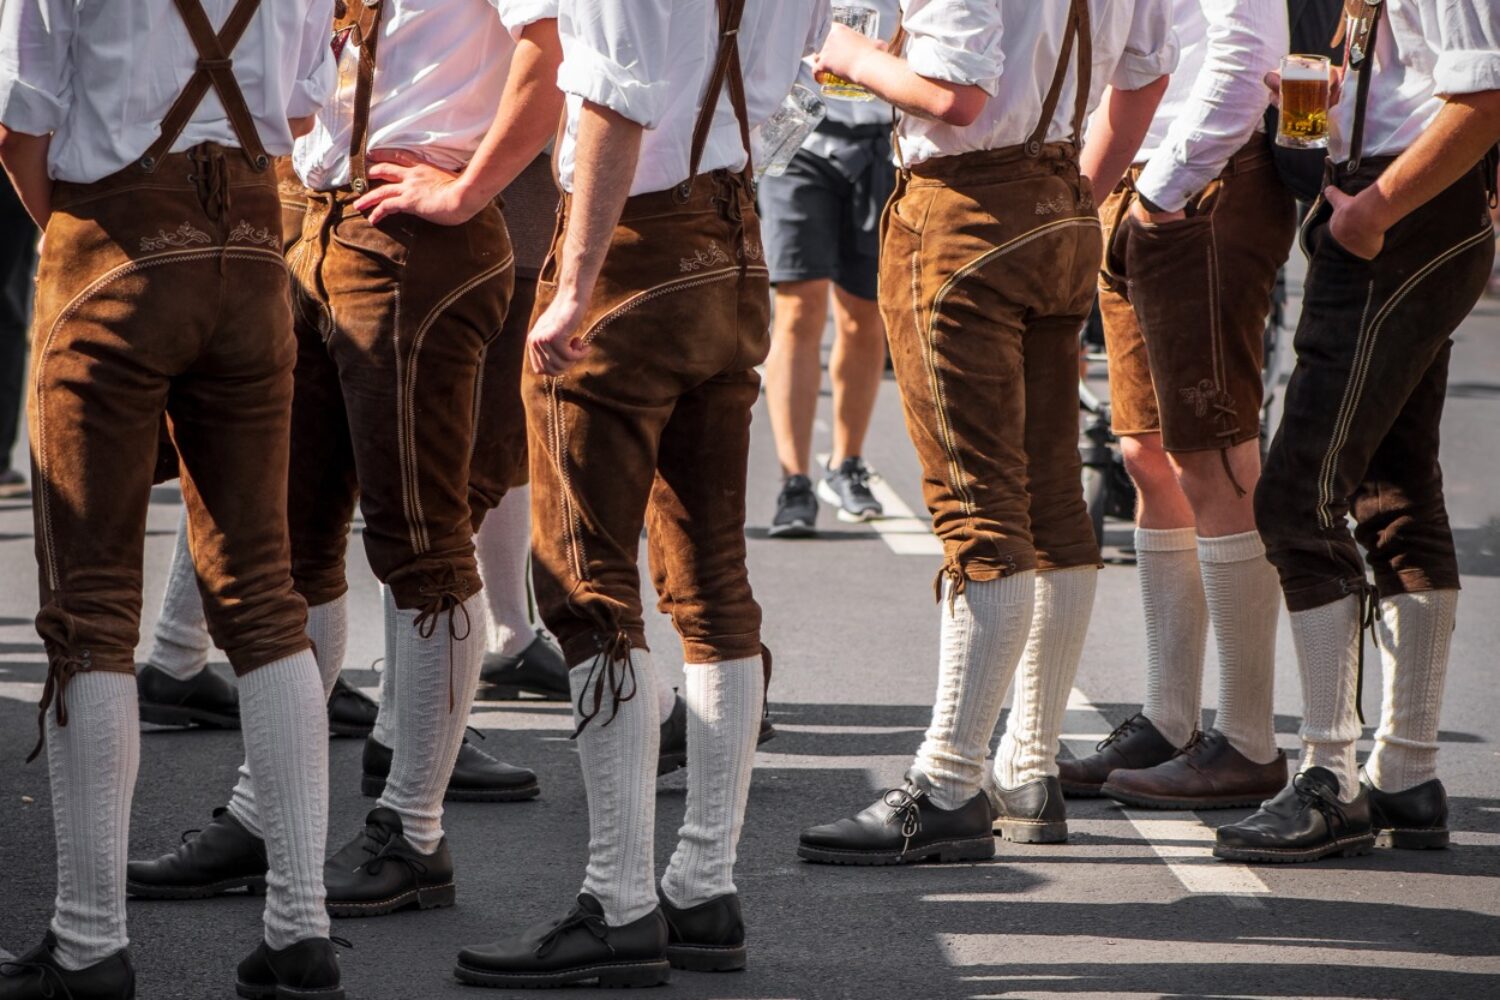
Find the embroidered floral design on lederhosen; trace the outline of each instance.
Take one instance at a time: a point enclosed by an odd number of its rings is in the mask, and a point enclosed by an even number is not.
[[[161,228],[155,237],[142,237],[140,247],[143,252],[159,251],[169,247],[180,248],[192,245],[209,245],[212,241],[208,234],[184,221],[180,226],[170,232]]]

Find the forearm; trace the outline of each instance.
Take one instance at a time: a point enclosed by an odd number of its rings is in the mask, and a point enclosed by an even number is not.
[[[33,135],[11,131],[0,125],[0,162],[9,176],[14,189],[27,211],[40,228],[45,228],[51,213],[51,199],[53,184],[48,172],[48,155],[52,135]]]
[[[1383,173],[1375,183],[1355,197],[1358,207],[1383,232],[1429,201],[1470,171],[1500,137],[1500,90],[1458,96],[1448,99],[1431,124]]]
[[[628,195],[639,157],[644,127],[604,107],[585,101],[579,123],[572,183],[573,197],[559,264],[558,295],[582,304],[590,298]]]
[[[878,96],[907,114],[960,126],[971,124],[978,117],[989,97],[980,87],[934,80],[920,75],[913,71],[905,60],[881,49],[871,48],[853,64],[848,78],[870,90]]]
[[[1089,179],[1097,197],[1102,198],[1114,189],[1132,164],[1149,129],[1157,108],[1168,85],[1169,77],[1163,76],[1147,86],[1134,90],[1109,89],[1093,116],[1080,157],[1081,172]]]

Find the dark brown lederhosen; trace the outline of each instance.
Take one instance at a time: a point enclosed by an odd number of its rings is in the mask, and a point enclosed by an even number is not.
[[[1483,292],[1495,257],[1493,230],[1487,210],[1493,199],[1493,167],[1477,166],[1455,184],[1388,230],[1381,254],[1368,262],[1345,251],[1329,233],[1330,206],[1320,197],[1304,224],[1301,241],[1310,261],[1295,345],[1298,360],[1285,394],[1285,412],[1256,493],[1256,518],[1271,561],[1278,569],[1289,610],[1304,611],[1369,591],[1359,545],[1364,547],[1379,596],[1459,587],[1458,569],[1443,495],[1439,453],[1439,435],[1453,334]],[[1351,195],[1373,184],[1393,158],[1361,158],[1369,58],[1362,61],[1350,162],[1329,167],[1330,182]],[[1352,537],[1345,520],[1351,512],[1358,523]],[[1363,49],[1373,51],[1373,35]]]
[[[192,550],[211,634],[239,675],[307,648],[305,604],[292,588],[284,489],[294,353],[275,179],[226,57],[253,17],[259,0],[240,0],[217,36],[196,0],[176,0],[200,57],[198,70],[164,120],[160,138],[139,161],[96,183],[56,183],[38,279],[29,412],[41,609],[36,621],[50,660],[42,711],[55,699],[59,724],[66,724],[66,684],[77,671],[132,672],[138,635],[146,516],[163,411],[179,454]],[[203,143],[183,153],[168,152],[210,86],[217,90],[241,149]]]
[[[366,189],[365,148],[382,5],[350,4],[334,31],[351,32],[359,53],[349,185],[336,190],[309,193],[301,239],[289,253],[298,349],[293,410],[289,511],[295,584],[311,606],[328,602],[346,592],[345,553],[356,498],[365,520],[364,543],[373,570],[392,590],[397,607],[410,610],[452,607],[481,589],[472,544],[469,467],[486,350],[501,332],[512,288],[512,256],[501,212],[492,204],[461,226],[440,226],[402,213],[373,226],[352,205]]]
[[[884,218],[879,297],[909,430],[924,469],[924,496],[945,549],[944,574],[954,580],[956,593],[965,580],[990,580],[1022,571],[1097,564],[1099,553],[1079,485],[1077,336],[1090,311],[1100,254],[1099,225],[1090,190],[1079,174],[1076,142],[1087,111],[1091,50],[1087,4],[1075,0],[1053,82],[1035,133],[1021,146],[930,159],[902,172]],[[1071,143],[1044,142],[1072,59],[1076,38],[1080,79]]]
[[[719,51],[693,137],[690,180],[670,190],[633,196],[627,201],[579,332],[592,350],[563,377],[543,377],[526,370],[523,386],[531,437],[534,584],[542,620],[561,642],[570,666],[597,656],[613,664],[630,646],[646,649],[637,555],[644,525],[659,602],[681,636],[687,663],[710,663],[760,655],[761,613],[748,582],[743,524],[751,411],[760,387],[755,370],[769,347],[769,283],[748,171],[696,175],[718,95],[726,81],[748,150],[745,106],[734,39],[743,0],[721,0]],[[565,196],[558,231],[538,288],[538,315],[551,302],[571,198]]]
[[[1221,450],[1258,438],[1263,389],[1264,328],[1277,273],[1286,260],[1296,233],[1295,199],[1278,178],[1267,137],[1258,133],[1231,158],[1221,174],[1188,202],[1185,219],[1151,225],[1130,218],[1136,168],[1100,209],[1108,247],[1100,274],[1100,304],[1109,356],[1110,398],[1114,432],[1120,435],[1161,433],[1165,449],[1174,452]]]

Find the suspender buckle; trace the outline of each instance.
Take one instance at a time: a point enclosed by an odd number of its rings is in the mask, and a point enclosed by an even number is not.
[[[368,183],[366,179],[362,178],[354,178],[351,183],[352,190],[357,194],[364,194],[368,187]]]
[[[1033,158],[1039,157],[1042,151],[1042,143],[1038,140],[1033,138],[1027,141],[1024,148],[1026,155]]]

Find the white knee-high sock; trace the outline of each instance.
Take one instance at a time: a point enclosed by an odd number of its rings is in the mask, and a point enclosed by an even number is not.
[[[381,584],[384,631],[384,643],[377,716],[372,733],[372,739],[388,748],[394,747],[395,733],[398,729],[397,716],[398,696],[395,683],[397,668],[397,612],[392,591],[387,585]]]
[[[1455,589],[1396,595],[1383,601],[1381,617],[1377,624],[1381,645],[1384,680],[1381,722],[1375,738],[1375,748],[1365,767],[1376,788],[1390,792],[1402,791],[1437,777],[1436,767],[1440,713],[1452,636],[1455,628],[1458,594]]]
[[[323,695],[325,730],[326,726],[326,703],[341,670],[347,633],[346,594],[331,601],[308,609],[307,635],[314,645],[313,654],[317,664]],[[255,786],[247,755],[238,770],[238,777],[228,804],[230,813],[250,832],[258,836],[264,836],[258,811]]]
[[[686,908],[735,891],[733,870],[747,802],[756,746],[764,704],[764,672],[760,656],[717,663],[685,665],[688,718],[688,784],[686,808],[678,844],[662,879],[662,891],[675,905]]]
[[[939,675],[932,719],[914,764],[931,782],[933,803],[944,809],[956,808],[980,792],[986,757],[1007,689],[1027,640],[1033,613],[1036,572],[1028,571],[995,580],[967,582],[961,594],[954,594],[954,580],[945,576],[941,602],[942,616]]]
[[[509,489],[496,508],[486,515],[475,538],[475,548],[481,577],[484,583],[483,593],[487,612],[487,651],[500,655],[517,655],[535,639],[535,630],[531,620],[527,569],[530,552],[530,487],[522,486]]]
[[[212,647],[188,539],[187,515],[184,511],[181,518],[160,612],[154,632],[153,646],[147,662],[179,680],[190,680],[206,667]]]
[[[1352,595],[1329,604],[1291,614],[1291,624],[1298,658],[1304,702],[1304,721],[1300,734],[1305,748],[1299,770],[1320,766],[1328,769],[1339,779],[1341,800],[1352,801],[1358,789],[1355,767],[1355,745],[1361,733],[1356,707],[1357,656],[1360,637],[1359,599]]]
[[[589,858],[582,890],[599,899],[608,925],[621,926],[641,918],[657,906],[654,861],[655,781],[660,738],[660,719],[652,693],[657,682],[651,653],[635,648],[629,654],[639,695],[619,704],[617,715],[606,692],[603,711],[586,726],[576,738],[588,804],[590,831]],[[577,707],[589,684],[596,661],[592,660],[573,668],[569,675],[576,722],[581,722]],[[591,704],[591,693],[583,702]]]
[[[1276,636],[1281,597],[1277,570],[1266,560],[1264,544],[1256,530],[1228,536],[1198,539],[1198,555],[1209,614],[1214,628],[1221,671],[1220,694],[1214,727],[1226,736],[1232,746],[1255,763],[1267,763],[1276,758],[1273,707]]]
[[[272,662],[238,679],[242,703],[242,725],[249,769],[255,780],[257,813],[265,842],[269,865],[264,920],[266,943],[277,950],[308,938],[329,936],[329,920],[325,907],[323,868],[328,819],[328,739],[326,697],[317,662],[310,650]]]
[[[64,968],[78,970],[94,964],[127,946],[125,880],[131,803],[140,759],[138,702],[134,677],[121,673],[92,671],[77,674],[58,697],[66,699],[68,725],[58,726],[55,706],[46,713],[46,745],[57,847],[58,883],[51,929],[58,939],[57,958]]]
[[[474,595],[450,612],[442,612],[431,634],[423,637],[416,623],[420,610],[398,610],[396,614],[396,671],[394,678],[401,722],[394,731],[393,758],[389,779],[378,804],[393,809],[401,818],[405,836],[420,853],[433,853],[442,841],[443,797],[462,743],[475,695],[485,649],[482,624],[482,597]]]
[[[1134,535],[1147,633],[1147,690],[1142,712],[1173,746],[1183,747],[1201,723],[1201,688],[1209,622],[1208,611],[1198,560],[1196,530],[1192,527],[1176,529],[1137,529]]]
[[[994,778],[1002,788],[1011,788],[1058,773],[1056,758],[1067,705],[1080,662],[1095,597],[1098,569],[1091,565],[1037,573],[1035,604],[1028,641],[1016,677],[1010,717],[995,760]]]

